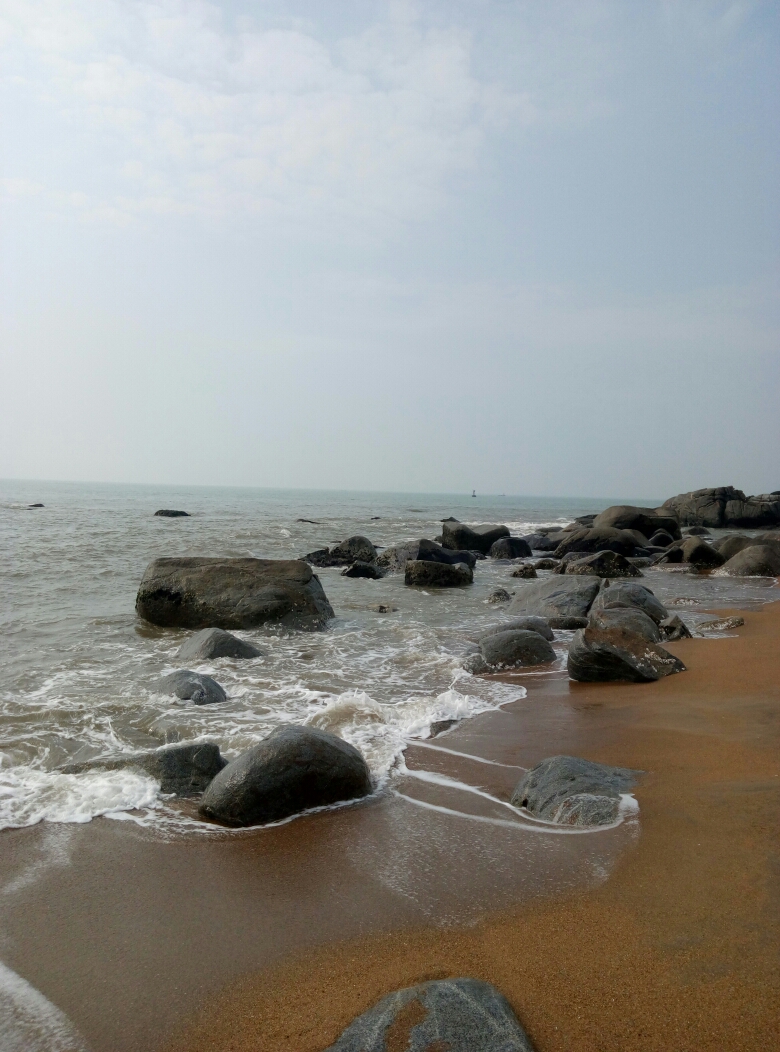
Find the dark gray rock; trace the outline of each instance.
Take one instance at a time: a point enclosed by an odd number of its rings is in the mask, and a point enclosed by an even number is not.
[[[671,615],[660,622],[659,627],[662,636],[665,640],[670,641],[691,637],[691,633],[685,624],[678,615]]]
[[[723,555],[713,547],[696,536],[686,537],[681,546],[684,561],[695,567],[706,569],[719,567],[726,561]]]
[[[463,563],[473,569],[476,564],[478,556],[473,551],[448,549],[437,543],[426,539],[421,539],[419,543],[417,559],[424,561],[432,561],[452,564]]]
[[[383,574],[377,563],[367,562],[357,560],[342,571],[341,576],[353,578],[364,578],[374,580],[381,579]]]
[[[664,530],[658,530],[649,538],[648,545],[654,547],[665,548],[672,544],[675,538],[671,534]]]
[[[329,549],[319,549],[306,555],[305,560],[315,567],[329,567],[346,566],[358,561],[370,563],[377,561],[377,551],[372,542],[364,536],[358,535],[351,537]]]
[[[483,637],[480,643],[481,654],[487,666],[492,669],[511,668],[523,666],[532,666],[551,662],[555,660],[556,654],[549,642],[538,631],[520,630],[505,630],[489,634]]]
[[[161,679],[156,687],[157,693],[172,694],[182,700],[190,700],[199,705],[223,702],[227,700],[227,696],[224,690],[212,677],[187,670],[178,670]]]
[[[405,568],[405,584],[410,586],[431,587],[455,587],[467,585],[473,583],[473,570],[464,563],[452,564],[422,560],[409,560]]]
[[[492,604],[503,604],[511,601],[512,596],[506,589],[500,588],[490,594],[485,602]]]
[[[535,570],[555,570],[559,564],[558,560],[551,558],[543,558],[536,561],[534,564]]]
[[[489,551],[490,557],[497,559],[514,559],[532,557],[532,550],[529,544],[523,538],[513,537],[502,537],[493,544]]]
[[[687,528],[683,532],[683,536],[692,536],[709,537],[711,536],[710,532],[706,527],[700,526],[692,526]]]
[[[554,552],[565,536],[561,530],[550,534],[545,534],[540,531],[532,534],[526,535],[521,539],[526,541],[533,551]]]
[[[485,525],[472,528],[458,522],[452,522],[444,521],[442,531],[442,541],[443,547],[455,550],[477,551],[487,555],[494,543],[501,538],[510,536],[507,526]]]
[[[249,659],[262,656],[262,651],[253,645],[238,638],[230,633],[218,628],[205,628],[195,633],[180,646],[177,656],[184,661],[193,662],[198,660],[207,661],[219,658]]]
[[[754,576],[775,577],[780,575],[780,546],[763,544],[748,547],[739,552],[728,560],[723,567],[724,571],[730,575],[737,576]]]
[[[585,617],[599,590],[600,582],[598,578],[575,576],[556,576],[517,585],[517,591],[510,608],[511,612],[516,615],[533,615],[547,618],[558,617]]]
[[[167,627],[200,628],[214,626],[226,629],[255,627],[271,621],[298,628],[319,628],[334,614],[320,583],[308,564],[301,560],[270,560],[246,558],[160,558],[150,563],[141,582],[136,601],[136,612],[151,623]]]
[[[391,1048],[413,1052],[533,1052],[533,1047],[505,998],[492,986],[484,982],[467,978],[453,978],[428,982],[392,993],[351,1023],[325,1052],[390,1052],[388,1037],[392,1028],[395,1038]]]
[[[570,532],[560,542],[554,553],[558,559],[570,552],[594,553],[609,550],[627,556],[632,555],[637,546],[634,538],[625,531],[607,527],[583,529]]]
[[[535,567],[529,564],[523,564],[512,572],[511,576],[515,578],[530,579],[535,579],[538,575]]]
[[[602,589],[594,601],[592,607],[592,612],[613,608],[626,607],[638,608],[647,614],[658,624],[669,615],[666,608],[655,596],[650,589],[637,583],[631,582],[618,582]]]
[[[588,623],[588,618],[583,616],[553,616],[548,619],[551,628],[557,630],[575,630],[586,627]]]
[[[642,577],[642,572],[623,556],[613,551],[601,551],[585,557],[572,559],[565,564],[565,572],[569,575],[590,575],[604,578],[627,577]]]
[[[531,616],[527,616],[502,622],[481,634],[476,642],[480,643],[489,636],[502,632],[511,631],[535,631],[548,641],[553,641],[554,635],[546,618]]]
[[[680,537],[680,529],[676,516],[669,513],[661,513],[656,509],[631,506],[612,506],[596,516],[593,522],[593,528],[607,527],[622,530],[631,530],[638,531],[646,540],[659,530],[665,530],[675,539]]]
[[[387,573],[403,572],[408,561],[417,559],[421,541],[411,541],[390,547],[381,552],[377,558],[377,565]]]
[[[527,772],[517,785],[510,800],[514,806],[526,808],[534,817],[564,825],[585,826],[610,825],[619,818],[621,794],[629,792],[642,771],[609,766],[570,756],[555,756],[544,760]]]
[[[187,511],[170,509],[160,509],[154,513],[155,516],[172,518],[185,517],[190,517]]]
[[[780,496],[774,493],[748,497],[741,491],[729,486],[704,489],[678,495],[664,502],[663,508],[673,513],[682,525],[694,525],[716,528],[735,526],[755,528],[780,524]]]
[[[77,774],[95,770],[119,770],[132,768],[141,770],[160,782],[162,792],[182,797],[192,796],[202,793],[216,776],[227,764],[216,744],[206,742],[189,744],[175,744],[151,751],[133,753],[115,757],[100,758],[66,765],[59,769],[64,773]]]
[[[579,630],[575,635],[569,648],[568,667],[570,679],[582,682],[599,682],[614,681],[645,682],[654,681],[671,674],[685,671],[685,665],[662,647],[633,632],[621,627],[598,628],[591,622],[587,628]]]
[[[363,757],[354,747],[336,736],[311,728],[290,725],[278,728],[267,738],[228,764],[210,784],[198,809],[202,816],[229,826],[257,825],[280,820],[308,809],[364,797],[372,791],[369,770]]]
[[[622,607],[603,610],[592,611],[589,618],[589,624],[600,630],[619,628],[639,636],[653,643],[661,642],[661,632],[656,622],[640,609]]]
[[[36,503],[30,504],[27,507],[31,509],[38,508],[42,508],[45,506],[43,503],[37,502]]]

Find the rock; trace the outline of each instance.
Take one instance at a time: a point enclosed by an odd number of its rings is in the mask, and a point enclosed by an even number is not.
[[[700,526],[692,526],[687,528],[683,532],[683,536],[692,536],[709,537],[711,536],[710,532],[706,527]]]
[[[410,1052],[533,1052],[533,1047],[505,998],[491,984],[468,978],[451,978],[427,982],[392,993],[353,1021],[325,1052],[395,1052],[402,1049]]]
[[[672,615],[659,622],[659,628],[663,638],[670,641],[686,638],[691,638],[692,634],[678,615]]]
[[[227,764],[216,744],[207,742],[202,743],[176,744],[149,751],[128,754],[116,757],[101,758],[66,765],[59,769],[66,774],[77,774],[95,770],[118,770],[130,768],[137,768],[159,781],[163,793],[184,797],[196,795],[204,791],[214,778]]]
[[[677,564],[683,562],[683,553],[679,542],[676,542],[665,551],[655,557],[653,561],[653,565]]]
[[[558,559],[570,552],[594,553],[609,550],[627,556],[632,555],[637,545],[634,539],[624,531],[605,527],[571,531],[560,543],[554,553]]]
[[[729,486],[697,490],[675,496],[664,502],[663,508],[675,514],[681,525],[692,525],[719,528],[734,526],[752,528],[780,525],[780,494],[774,493],[748,497],[740,490]]]
[[[168,517],[172,518],[181,517],[190,517],[189,513],[182,510],[166,509],[162,509],[155,512],[154,515],[160,517]]]
[[[698,627],[700,631],[724,631],[731,630],[744,625],[744,618],[740,616],[737,615],[728,617],[716,619],[701,623]]]
[[[612,551],[602,551],[586,557],[572,560],[565,564],[565,574],[590,575],[601,577],[643,577],[641,571],[629,562],[624,556]]]
[[[775,577],[780,575],[780,548],[775,545],[762,544],[748,547],[742,550],[725,562],[723,568],[726,573],[737,576],[752,576]]]
[[[503,622],[484,632],[478,637],[477,641],[480,645],[488,636],[507,631],[535,631],[548,641],[553,641],[554,635],[547,620],[541,617],[527,616]]]
[[[557,630],[575,630],[586,627],[588,623],[588,617],[570,616],[553,616],[548,619],[551,628]]]
[[[365,562],[357,559],[351,566],[347,566],[342,572],[341,576],[353,578],[365,578],[374,580],[381,579],[383,574],[376,563]]]
[[[572,521],[577,525],[587,527],[591,527],[597,516],[594,512],[577,517]]]
[[[388,613],[397,612],[398,607],[390,604],[385,604],[381,603],[373,606],[369,608],[374,612],[382,614]]]
[[[460,523],[444,521],[442,531],[442,541],[443,547],[455,550],[477,551],[487,554],[495,541],[509,536],[509,529],[505,526],[487,525],[479,526],[473,529]]]
[[[648,682],[685,670],[683,663],[659,645],[650,642],[643,636],[616,626],[606,629],[598,628],[591,622],[587,628],[579,630],[575,635],[569,649],[568,668],[570,679],[582,682],[626,681],[631,682]]]
[[[229,826],[257,825],[280,820],[308,809],[364,797],[372,792],[369,770],[363,757],[354,747],[336,736],[313,728],[287,725],[278,728],[261,742],[229,763],[210,784],[198,809],[202,816]]]
[[[459,724],[461,720],[454,718],[431,722],[429,729],[429,737],[435,737],[441,735],[446,731]]]
[[[637,557],[628,557],[628,561],[631,565],[640,570],[652,565],[653,565],[653,558],[647,556]],[[639,576],[643,576],[641,573]]]
[[[34,503],[28,505],[28,508],[43,508],[45,504],[41,503]]]
[[[538,631],[520,630],[504,630],[485,635],[480,642],[481,655],[487,666],[492,669],[511,668],[522,666],[532,666],[552,662],[556,657],[555,651],[547,640]]]
[[[639,636],[653,643],[661,642],[661,633],[656,622],[640,609],[623,607],[592,611],[589,618],[589,624],[600,630],[609,630],[615,628],[619,628]]]
[[[739,552],[757,543],[755,538],[737,534],[730,534],[716,540],[712,545],[727,561]]]
[[[529,564],[523,564],[512,572],[511,576],[515,578],[535,579],[538,576],[535,567]]]
[[[177,653],[178,657],[185,661],[207,661],[224,657],[242,659],[248,659],[262,656],[262,651],[253,645],[238,638],[230,633],[217,628],[205,628],[193,635],[182,644]]]
[[[223,628],[252,628],[271,621],[298,628],[319,628],[334,614],[320,583],[307,563],[301,560],[269,560],[248,558],[160,558],[150,563],[141,582],[136,601],[136,612],[151,623],[167,627],[201,628],[211,626]]]
[[[554,552],[565,536],[561,530],[554,533],[546,534],[539,532],[527,535],[522,538],[534,551],[541,551]]]
[[[424,560],[409,560],[405,568],[405,584],[423,587],[456,587],[473,583],[473,570],[464,563],[454,564],[443,563]]]
[[[477,560],[477,555],[472,551],[448,549],[437,543],[426,539],[419,540],[417,559],[447,563],[454,565],[458,563],[464,563],[473,569]]]
[[[655,547],[665,548],[672,544],[675,538],[671,534],[664,530],[659,530],[649,538],[648,545]]]
[[[619,818],[621,795],[631,789],[642,771],[614,767],[569,756],[556,756],[544,760],[528,771],[516,786],[510,801],[515,807],[523,807],[534,817],[559,824],[579,826],[610,825]]]
[[[363,536],[357,535],[347,539],[330,549],[319,549],[306,555],[305,560],[314,566],[321,567],[346,566],[358,561],[370,563],[377,561],[377,552],[375,547],[369,539]]]
[[[227,700],[227,696],[224,690],[213,678],[187,670],[179,670],[161,679],[157,685],[156,689],[158,693],[173,694],[181,700],[190,700],[199,705],[223,702]]]
[[[502,588],[497,589],[489,595],[486,601],[491,604],[502,604],[511,601],[512,596],[509,592]]]
[[[536,561],[534,565],[536,570],[555,570],[559,564],[558,560],[551,558],[544,558]]]
[[[726,560],[722,554],[697,536],[685,538],[681,545],[683,556],[683,561],[700,568],[714,568],[722,565]]]
[[[675,539],[680,538],[680,529],[676,516],[668,512],[662,515],[657,509],[631,506],[612,506],[596,516],[593,522],[593,528],[600,528],[604,527],[622,530],[630,530],[637,531],[647,539],[660,529],[669,533]]]
[[[600,583],[597,578],[577,576],[556,576],[518,585],[517,592],[510,608],[512,613],[518,615],[531,615],[549,618],[556,617],[585,617],[599,590]]]
[[[593,612],[606,609],[625,607],[640,609],[647,614],[658,624],[668,616],[668,611],[649,589],[644,586],[631,582],[619,582],[602,589],[594,601],[591,610]]]
[[[296,518],[296,522],[300,523],[304,523],[318,525],[322,525],[319,521],[307,519],[308,518]]]
[[[532,553],[531,547],[524,539],[516,537],[502,537],[493,544],[490,549],[488,554],[493,558],[498,559],[513,559],[531,557]]]
[[[420,545],[420,541],[412,541],[386,548],[377,558],[377,564],[383,570],[389,573],[402,572],[408,561],[417,559]]]

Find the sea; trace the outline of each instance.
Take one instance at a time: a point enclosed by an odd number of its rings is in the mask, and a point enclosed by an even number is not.
[[[441,533],[441,521],[451,515],[467,524],[501,523],[517,536],[619,503],[654,504],[625,498],[565,498],[153,486],[21,481],[0,481],[0,593],[3,660],[0,684],[0,829],[48,823],[85,823],[98,816],[142,823],[166,836],[174,828],[198,835],[212,828],[164,797],[157,782],[134,769],[66,774],[59,769],[67,763],[152,749],[174,741],[214,741],[230,760],[286,722],[314,726],[342,736],[365,754],[378,792],[405,774],[404,751],[409,742],[429,739],[434,722],[467,719],[524,696],[523,684],[468,674],[462,665],[478,634],[507,615],[489,599],[497,588],[515,589],[510,562],[478,561],[473,586],[436,592],[406,587],[401,573],[376,581],[343,577],[339,568],[317,570],[336,617],[326,630],[309,633],[286,631],[272,625],[237,634],[261,647],[263,657],[248,661],[221,659],[194,666],[217,679],[229,695],[226,703],[201,706],[159,692],[159,679],[182,666],[175,654],[188,632],[156,628],[135,615],[135,593],[149,561],[162,556],[212,556],[292,559],[360,533],[380,548]],[[758,603],[777,597],[773,582],[657,572],[649,585],[696,629],[699,608]],[[558,661],[533,675],[560,675],[565,668],[567,633],[557,633]],[[184,509],[189,517],[156,517],[160,508]]]

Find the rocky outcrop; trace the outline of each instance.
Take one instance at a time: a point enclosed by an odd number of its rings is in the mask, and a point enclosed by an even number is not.
[[[556,653],[550,644],[539,632],[530,630],[505,630],[488,634],[481,639],[480,648],[482,658],[489,670],[496,670],[543,664],[555,661]]]
[[[658,600],[649,588],[633,582],[618,582],[601,590],[595,599],[591,608],[592,612],[614,608],[626,607],[640,609],[649,616],[658,624],[668,616],[668,612],[665,606]]]
[[[195,704],[200,705],[218,703],[226,701],[227,696],[224,690],[212,677],[187,670],[178,670],[160,680],[156,687],[157,693],[172,694],[182,700],[190,700]]]
[[[510,801],[515,807],[523,807],[534,817],[559,824],[578,826],[611,825],[619,818],[621,795],[631,790],[642,771],[614,767],[570,756],[555,756],[544,760],[529,770],[516,786]]]
[[[238,638],[230,633],[218,628],[207,628],[195,633],[180,646],[177,656],[185,662],[208,661],[220,658],[249,659],[262,656],[262,651],[252,644]]]
[[[455,550],[477,551],[487,555],[494,543],[501,538],[510,536],[507,526],[489,525],[484,525],[472,528],[456,521],[444,521],[442,527],[442,541],[443,547]]]
[[[646,613],[636,608],[629,608],[623,607],[592,611],[589,618],[589,622],[594,628],[604,631],[617,628],[641,637],[652,643],[659,643],[662,639],[660,628]]]
[[[571,575],[589,575],[603,578],[636,577],[642,577],[642,572],[623,556],[613,551],[602,551],[582,558],[568,559],[559,570]]]
[[[595,517],[592,524],[594,528],[607,527],[623,530],[630,530],[637,531],[647,539],[660,530],[664,530],[675,539],[680,538],[680,529],[676,516],[668,513],[662,514],[656,509],[631,506],[612,506]]]
[[[352,745],[331,734],[312,728],[288,725],[278,728],[267,738],[228,764],[211,782],[200,804],[199,813],[204,817],[228,826],[248,826],[277,821],[309,809],[364,797],[372,791],[369,770],[363,757]]]
[[[528,616],[505,621],[484,632],[478,637],[477,642],[482,643],[487,637],[501,632],[512,631],[535,631],[548,641],[553,641],[554,635],[547,619],[540,617]]]
[[[490,557],[497,559],[506,559],[510,560],[532,556],[532,550],[529,544],[523,538],[511,537],[507,536],[501,538],[493,543],[489,551]]]
[[[305,556],[305,560],[312,565],[319,567],[329,567],[346,566],[358,561],[371,563],[377,561],[377,551],[372,542],[364,536],[357,535],[351,537],[329,549],[320,549]]]
[[[355,562],[345,568],[342,572],[341,576],[353,578],[362,578],[374,580],[381,579],[384,574],[375,562],[365,562],[357,559]]]
[[[403,1049],[409,1052],[526,1052],[533,1052],[533,1047],[505,998],[491,984],[468,978],[451,978],[427,982],[392,993],[353,1021],[325,1052],[386,1052]]]
[[[154,513],[155,516],[172,518],[185,517],[190,517],[189,513],[183,510],[165,509],[160,509]]]
[[[675,515],[681,525],[694,525],[716,528],[735,526],[755,528],[780,524],[780,492],[747,497],[742,491],[729,486],[703,489],[677,495],[664,502],[663,508]]]
[[[570,552],[594,553],[608,550],[627,556],[632,555],[637,547],[636,540],[625,531],[607,527],[584,529],[572,531],[566,534],[557,547],[554,553],[558,559]]]
[[[684,664],[658,644],[649,642],[645,637],[623,627],[615,626],[603,629],[591,622],[587,628],[579,630],[575,635],[569,648],[568,667],[570,679],[582,682],[626,681],[631,682],[649,682],[685,670]]]
[[[509,610],[517,616],[530,615],[548,618],[559,617],[585,617],[599,591],[600,583],[598,578],[575,576],[555,576],[538,581],[518,584],[517,591]]]
[[[215,777],[227,764],[216,744],[206,742],[190,744],[174,744],[150,751],[126,754],[121,756],[101,758],[66,765],[59,769],[66,774],[77,774],[98,770],[138,769],[160,782],[161,792],[182,797],[197,795],[203,792]]]
[[[212,626],[228,629],[252,628],[270,622],[278,622],[286,626],[306,629],[322,627],[334,614],[320,583],[309,565],[301,560],[270,560],[246,558],[160,558],[150,563],[141,582],[136,601],[136,612],[151,623],[167,627],[200,628]]]
[[[405,584],[410,586],[431,587],[439,588],[444,587],[458,587],[473,583],[473,572],[470,566],[463,563],[452,564],[422,560],[411,560],[406,563],[405,572]]]
[[[762,544],[748,547],[737,553],[724,564],[723,569],[727,574],[735,576],[752,576],[775,577],[780,575],[780,547],[773,545]]]

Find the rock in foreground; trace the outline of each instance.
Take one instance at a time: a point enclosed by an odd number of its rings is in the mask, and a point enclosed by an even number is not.
[[[120,770],[130,768],[137,768],[159,781],[163,793],[184,797],[197,795],[203,792],[218,773],[226,767],[227,762],[221,755],[217,744],[206,742],[191,744],[177,744],[150,751],[128,754],[116,757],[100,758],[66,765],[60,768],[63,773],[77,774],[95,770]]]
[[[182,644],[177,653],[178,657],[185,661],[208,660],[220,658],[249,659],[262,656],[262,651],[253,645],[219,628],[206,628],[194,634]]]
[[[397,1049],[408,1052],[533,1052],[533,1047],[505,998],[490,984],[466,977],[427,982],[392,993],[353,1021],[326,1052],[393,1052]]]
[[[633,608],[640,609],[649,616],[658,624],[668,616],[668,612],[666,608],[655,596],[651,590],[644,586],[633,582],[618,582],[601,590],[592,605],[591,612],[615,608]]]
[[[405,584],[414,586],[427,587],[458,587],[473,583],[473,571],[469,566],[463,563],[452,564],[423,560],[411,560],[406,563],[405,572]]]
[[[736,576],[756,576],[775,577],[780,575],[780,547],[774,545],[763,544],[747,547],[726,561],[723,568],[726,573]]]
[[[354,747],[336,736],[313,728],[289,725],[279,728],[261,742],[229,763],[211,783],[198,809],[202,816],[229,826],[248,826],[277,821],[309,809],[367,796],[372,790],[369,771],[363,756]]]
[[[166,627],[203,628],[209,626],[224,628],[251,628],[272,621],[298,628],[321,628],[334,614],[320,583],[309,565],[301,560],[268,560],[249,558],[162,558],[153,561],[146,570],[138,591],[136,609],[139,615],[152,623]]]
[[[159,693],[172,694],[182,700],[189,700],[198,705],[218,703],[226,701],[227,696],[223,688],[210,676],[196,673],[189,670],[179,670],[161,679],[156,688]]]
[[[527,772],[517,785],[511,797],[511,803],[517,807],[524,807],[535,817],[560,824],[580,826],[609,825],[616,821],[619,815],[621,794],[628,792],[642,772],[600,764],[570,756],[556,756],[544,760]]]
[[[509,629],[488,634],[481,639],[480,644],[481,655],[487,667],[492,670],[539,665],[552,662],[556,657],[555,651],[547,640],[538,631],[519,629]]]
[[[600,627],[591,622],[587,628],[579,630],[575,635],[569,648],[568,671],[571,679],[582,682],[604,682],[611,681],[644,682],[655,681],[668,675],[685,671],[684,663],[657,644],[649,641],[646,637],[620,625]]]
[[[600,582],[599,578],[575,576],[557,576],[520,585],[509,610],[516,615],[532,615],[546,618],[561,617],[585,617],[600,589]]]

